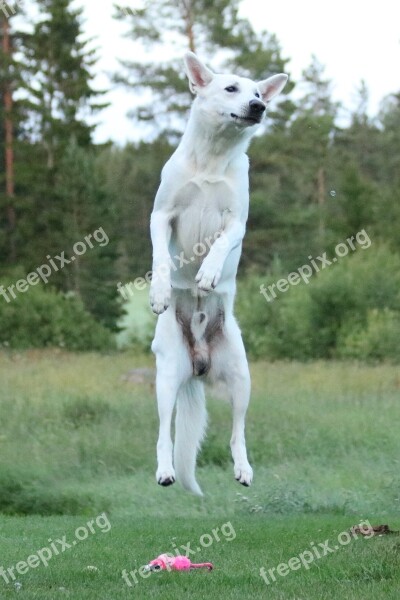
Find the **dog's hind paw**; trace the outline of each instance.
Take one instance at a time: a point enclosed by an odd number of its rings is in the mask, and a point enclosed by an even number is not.
[[[171,485],[175,483],[175,479],[172,477],[169,477],[165,478],[161,478],[158,482],[158,484],[164,487],[166,487]]]
[[[236,468],[235,466],[234,473],[235,479],[241,484],[247,487],[251,485],[253,477],[253,473],[252,469],[249,464],[247,467],[243,468]]]
[[[156,477],[157,483],[162,486],[166,487],[171,485],[175,483],[176,480],[174,470],[170,471],[157,472]]]

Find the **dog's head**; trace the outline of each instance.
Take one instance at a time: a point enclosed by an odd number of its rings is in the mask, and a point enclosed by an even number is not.
[[[274,75],[263,81],[255,82],[247,78],[226,74],[215,74],[202,63],[193,52],[188,52],[184,59],[186,72],[188,77],[190,90],[198,96],[198,108],[210,118],[228,124],[230,123],[240,128],[248,128],[260,124],[265,114],[267,104],[273,97],[280,93],[289,78],[286,74],[280,74]]]

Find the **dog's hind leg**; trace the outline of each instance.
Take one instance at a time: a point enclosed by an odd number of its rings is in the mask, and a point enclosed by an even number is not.
[[[252,483],[253,472],[247,458],[247,454],[245,438],[245,419],[250,397],[250,391],[251,385],[248,364],[240,330],[234,318],[230,315],[225,320],[223,337],[214,350],[212,358],[215,374],[225,382],[229,390],[233,413],[233,422],[232,435],[230,443],[234,466],[234,475],[236,480],[243,485],[248,486]]]
[[[173,411],[180,387],[185,383],[192,373],[192,366],[188,351],[182,337],[182,333],[175,318],[174,312],[171,307],[159,317],[154,340],[152,344],[152,349],[156,356],[157,373],[156,378],[156,388],[159,418],[159,434],[157,446],[157,458],[158,466],[156,474],[157,481],[160,485],[167,486],[175,482],[175,473],[172,458],[173,446],[171,436],[171,424]]]

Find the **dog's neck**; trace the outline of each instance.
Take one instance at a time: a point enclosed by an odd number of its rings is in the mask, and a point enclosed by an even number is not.
[[[204,173],[212,174],[216,176],[223,176],[234,160],[237,161],[238,157],[246,153],[250,140],[254,132],[247,128],[239,127],[231,123],[227,123],[218,127],[214,124],[205,122],[197,111],[192,109],[186,129],[179,145],[186,158],[192,162],[196,170],[200,170]]]

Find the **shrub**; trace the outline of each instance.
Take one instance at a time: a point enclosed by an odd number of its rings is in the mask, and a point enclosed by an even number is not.
[[[0,296],[0,345],[17,349],[51,347],[57,346],[72,350],[107,350],[114,346],[113,336],[109,331],[95,320],[85,309],[80,299],[74,294],[64,294],[57,292],[51,288],[40,285],[33,286],[25,293],[19,293],[16,298],[8,302]],[[6,288],[10,285],[10,281],[1,280],[0,283]]]
[[[353,358],[363,360],[389,360],[396,363],[400,363],[400,313],[385,309],[381,310],[377,309],[373,309],[368,312],[365,326],[355,325],[351,322],[345,324],[340,333],[338,345],[338,356],[345,358]]]
[[[398,352],[395,337],[391,330],[398,331],[397,324],[400,314],[400,257],[383,247],[374,247],[367,252],[358,251],[312,277],[307,285],[302,282],[277,296],[272,302],[267,302],[260,292],[260,284],[269,285],[288,274],[276,275],[263,278],[253,276],[239,283],[236,310],[239,322],[243,330],[245,344],[251,356],[278,359],[286,358],[302,360],[343,356],[386,358],[393,360]],[[376,310],[389,312],[374,314]],[[375,343],[376,350],[371,349]]]

